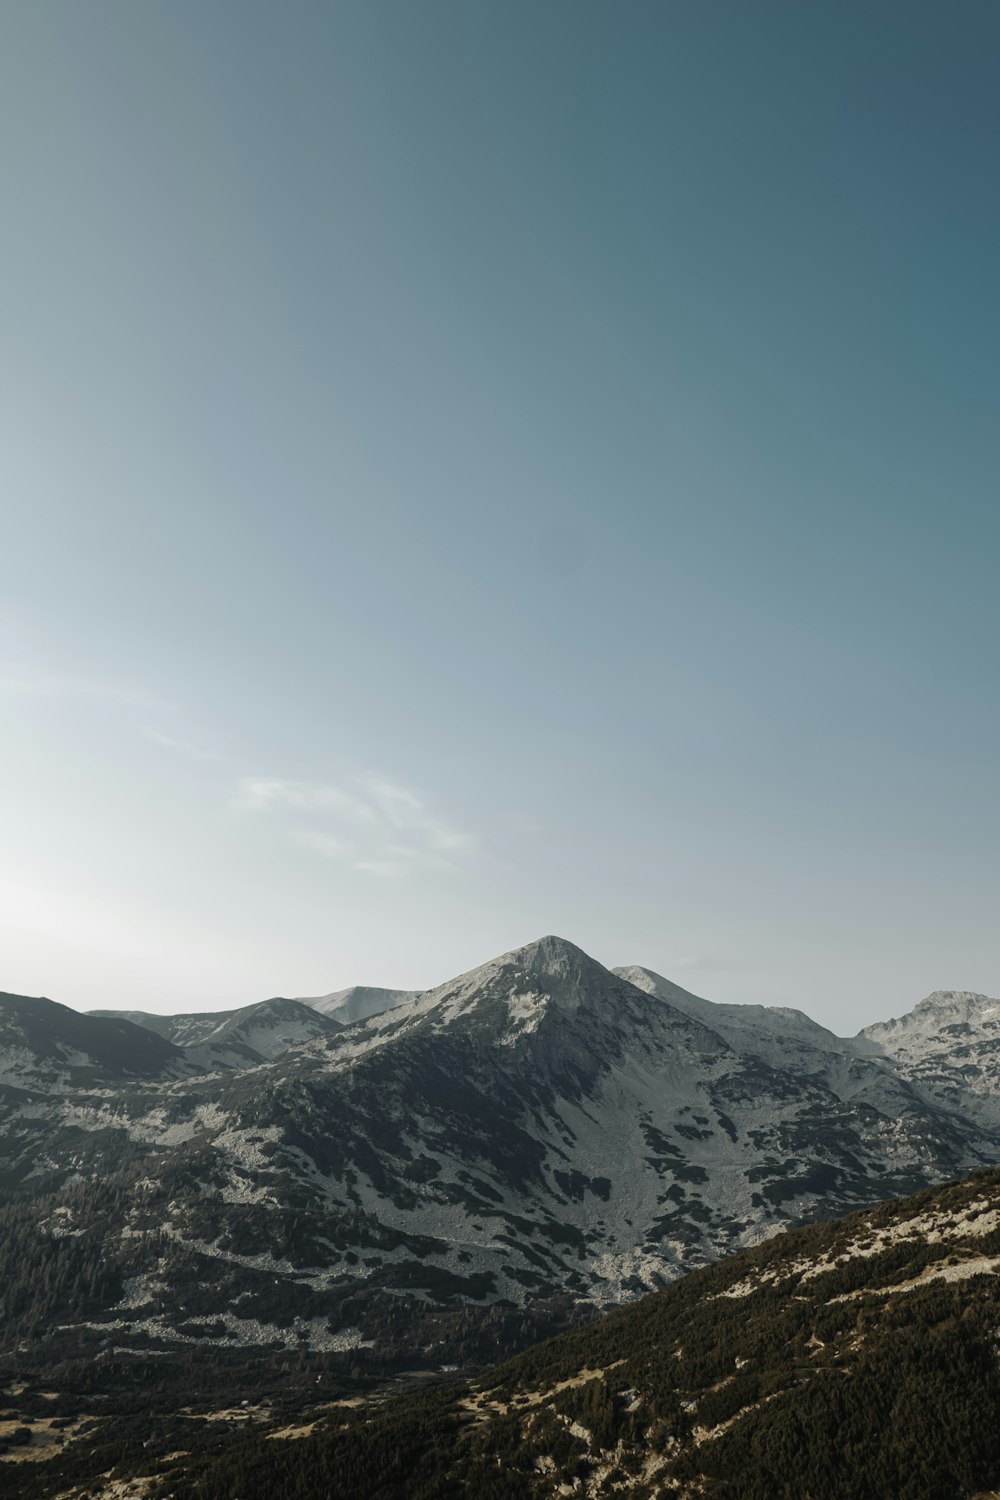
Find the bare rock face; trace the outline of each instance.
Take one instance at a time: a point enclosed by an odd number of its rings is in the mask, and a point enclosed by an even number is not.
[[[1000,1000],[967,991],[934,991],[905,1016],[866,1027],[858,1036],[872,1053],[890,1060],[920,1088],[924,1096],[944,1109],[958,1110],[992,1131],[1000,1128]]]

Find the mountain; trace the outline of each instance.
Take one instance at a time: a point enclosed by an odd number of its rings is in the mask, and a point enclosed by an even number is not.
[[[331,1016],[320,1014],[306,1002],[290,999],[276,998],[230,1011],[165,1015],[156,1015],[140,1012],[91,1011],[90,1016],[123,1019],[163,1037],[185,1051],[190,1062],[207,1069],[248,1067],[275,1058],[292,1047],[335,1034],[342,1026]]]
[[[860,1032],[856,1042],[872,1055],[887,1058],[919,1085],[925,1095],[947,1110],[960,1109],[993,1130],[1000,1126],[1000,1000],[966,991],[935,991],[903,1017],[868,1026]]]
[[[848,1044],[798,1010],[786,1007],[766,1007],[759,1005],[714,1003],[691,994],[653,971],[639,966],[631,966],[613,971],[639,988],[664,1000],[708,1025],[739,1051],[750,1053],[780,1066],[788,1066],[798,1051],[810,1064],[817,1054],[840,1054]]]
[[[805,1219],[821,1219],[1000,1160],[1000,1134],[976,1089],[945,1098],[916,1053],[896,1056],[877,1038],[839,1039],[798,1012],[709,1004],[641,969],[612,973],[566,940],[548,936],[343,1028],[303,1002],[279,999],[216,1016],[172,1018],[183,1047],[127,1021],[77,1016],[72,1023],[119,1039],[118,1072],[52,1064],[22,1041],[1,1053],[0,1121],[0,1278],[21,1287],[19,1312],[0,1323],[0,1352],[20,1344],[42,1363],[110,1350],[173,1356],[193,1346],[226,1352],[303,1348],[389,1369],[477,1359],[660,1286],[691,1269]],[[49,1314],[40,1319],[25,1269],[48,1266]],[[992,1037],[983,1029],[980,1074],[986,1079]],[[92,1286],[83,1265],[102,1268]]]
[[[357,985],[326,995],[312,998],[302,997],[302,1003],[346,1025],[369,1019],[418,996],[422,992],[397,990]]]
[[[17,1088],[27,1083],[34,1089],[51,1091],[119,1080],[176,1076],[184,1069],[184,1055],[173,1045],[124,1019],[86,1016],[46,998],[0,993],[0,1085]]]
[[[84,1013],[92,1018],[121,1020],[154,1032],[167,1040],[171,1040],[175,1024],[186,1018],[174,1015],[162,1015],[135,1010],[126,1010],[97,1008]],[[191,1018],[201,1022],[207,1013],[201,1013]],[[217,1016],[230,1013],[219,1012]]]
[[[174,1500],[283,1497],[317,1500],[338,1492],[359,1500],[447,1500],[470,1494],[489,1500],[555,1500],[556,1496],[756,1500],[990,1500],[1000,1486],[1000,1378],[996,1331],[1000,1321],[1000,1175],[995,1171],[820,1226],[792,1231],[698,1271],[631,1306],[532,1349],[493,1371],[428,1392],[313,1405],[293,1420],[267,1418],[211,1450],[180,1455],[166,1471]]]
[[[917,1114],[937,1107],[936,1100],[918,1087],[918,1073],[894,1057],[886,1048],[873,1044],[864,1033],[855,1038],[840,1038],[799,1010],[787,1007],[714,1003],[691,994],[649,969],[633,966],[613,971],[639,987],[704,1022],[739,1055],[815,1080],[842,1099],[866,1102],[886,1116]]]
[[[242,1059],[245,1068],[282,1056],[289,1049],[324,1038],[333,1037],[342,1029],[333,1017],[322,1016],[300,1001],[273,999],[219,1015],[199,1017],[176,1017],[179,1021],[189,1023],[186,1029],[176,1028],[171,1039],[195,1053],[229,1052],[234,1059]]]
[[[110,1009],[96,1009],[86,1013],[93,1017],[122,1019],[151,1031],[181,1047],[199,1044],[224,1021],[239,1014],[239,1010],[182,1013],[165,1015],[133,1010],[121,1011]]]

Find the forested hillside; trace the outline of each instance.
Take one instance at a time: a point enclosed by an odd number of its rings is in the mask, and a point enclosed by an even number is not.
[[[223,1458],[192,1463],[167,1486],[175,1497],[319,1497],[336,1493],[368,1500],[473,1494],[507,1500],[575,1493],[591,1496],[710,1496],[722,1500],[951,1500],[985,1491],[1000,1481],[1000,1174],[992,1173],[824,1226],[797,1231],[690,1275],[657,1295],[523,1354],[487,1377],[447,1392],[336,1413],[309,1437],[295,1443],[258,1440]]]
[[[92,1495],[111,1500],[118,1480],[129,1478],[127,1494],[174,1500],[442,1500],[470,1494],[485,1500],[553,1500],[557,1496],[762,1500],[953,1500],[986,1495],[1000,1483],[1000,1171],[991,1171],[827,1224],[793,1231],[689,1275],[627,1308],[530,1349],[484,1375],[372,1383],[342,1367],[339,1375],[303,1350],[297,1359],[248,1362],[242,1375],[193,1359],[183,1396],[166,1370],[159,1386],[146,1370],[128,1390],[129,1364],[74,1376],[77,1392],[24,1390],[11,1401],[5,1493],[19,1500]],[[22,1463],[25,1425],[37,1460],[53,1416],[70,1429],[47,1462]],[[118,1380],[115,1410],[106,1395]]]

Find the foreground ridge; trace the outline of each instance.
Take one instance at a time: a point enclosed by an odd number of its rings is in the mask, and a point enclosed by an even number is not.
[[[987,1499],[1000,1481],[1000,1365],[1000,1172],[992,1171],[822,1225],[792,1231],[681,1278],[670,1287],[469,1379],[403,1396],[386,1389],[302,1405],[294,1417],[258,1406],[225,1441],[194,1438],[192,1449],[152,1463],[145,1452],[117,1470],[119,1487],[97,1485],[100,1500],[128,1492],[181,1500],[326,1499],[332,1492],[360,1500],[445,1500],[467,1495],[493,1500],[553,1500],[557,1497],[711,1500],[900,1500]],[[134,1491],[120,1482],[138,1475],[143,1483]]]

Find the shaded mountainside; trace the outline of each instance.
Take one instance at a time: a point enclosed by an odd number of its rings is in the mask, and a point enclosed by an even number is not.
[[[848,1500],[947,1500],[991,1489],[1000,1481],[1000,1174],[992,1173],[830,1224],[790,1233],[698,1272],[631,1307],[530,1351],[477,1381],[415,1400],[338,1411],[300,1442],[239,1449],[220,1463],[194,1464],[165,1487],[180,1500],[188,1496],[321,1496],[332,1479],[353,1497],[478,1495],[516,1500],[563,1495],[704,1496],[727,1500]]]
[[[46,998],[0,993],[0,1086],[66,1089],[76,1084],[175,1076],[184,1070],[184,1056],[171,1042],[121,1017],[89,1017]]]
[[[473,1377],[401,1394],[398,1387],[349,1392],[327,1380],[295,1390],[296,1411],[272,1398],[221,1411],[193,1383],[172,1429],[149,1414],[130,1422],[105,1415],[69,1433],[50,1466],[12,1474],[11,1497],[139,1495],[168,1500],[326,1500],[333,1494],[349,1500],[552,1500],[556,1497],[715,1500],[990,1500],[1000,1481],[1000,1177],[994,1170],[831,1222],[794,1230],[682,1277],[669,1287]],[[52,1443],[41,1416],[33,1442]]]
[[[292,1047],[317,1038],[334,1034],[342,1024],[333,1017],[318,1012],[305,1001],[277,997],[234,1010],[219,1012],[155,1015],[142,1012],[91,1011],[89,1017],[116,1017],[153,1032],[188,1052],[191,1062],[209,1069],[213,1066],[246,1067],[277,1057]]]
[[[172,1040],[125,1020],[78,1016],[48,1002],[0,1003],[0,1192],[0,1278],[11,1279],[0,1350],[21,1349],[40,1367],[81,1354],[305,1349],[386,1369],[475,1361],[660,1286],[681,1273],[805,1219],[823,1218],[1000,1160],[1000,1134],[970,1094],[945,1098],[916,1065],[869,1037],[845,1042],[796,1011],[710,1005],[644,970],[609,971],[568,942],[550,936],[425,993],[411,995],[346,1025],[299,1001],[276,999],[222,1015],[173,1017]],[[84,1067],[48,1023],[59,1012],[75,1035],[125,1047],[126,1058]],[[50,1031],[25,1041],[33,1005]],[[34,1286],[44,1266],[44,1316]]]

